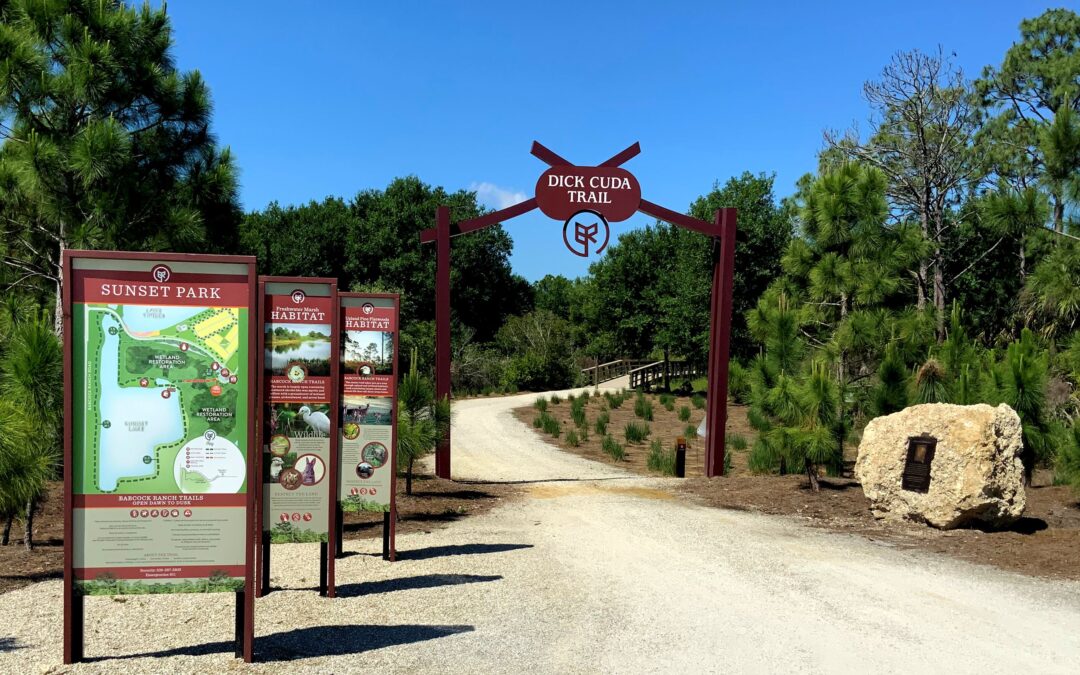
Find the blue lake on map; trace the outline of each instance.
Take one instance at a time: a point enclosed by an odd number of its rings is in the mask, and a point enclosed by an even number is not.
[[[109,335],[109,328],[114,327],[123,331],[118,320],[108,313],[102,321],[105,336],[101,356],[101,419],[109,421],[109,428],[100,428],[99,477],[99,488],[104,491],[115,490],[120,478],[151,476],[157,471],[157,462],[153,450],[157,445],[181,440],[183,429],[179,396],[175,395],[167,399],[161,397],[161,388],[120,387],[118,382],[119,368],[119,335]],[[143,460],[146,456],[152,457],[148,464]]]
[[[170,306],[142,306],[126,305],[124,309],[123,321],[131,333],[143,333],[168,328],[200,313],[207,309],[202,307]]]

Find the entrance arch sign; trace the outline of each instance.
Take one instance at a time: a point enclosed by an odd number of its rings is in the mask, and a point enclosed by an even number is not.
[[[551,218],[564,221],[563,240],[572,253],[579,255],[601,252],[606,246],[605,223],[624,221],[639,212],[710,237],[713,241],[713,272],[710,309],[710,347],[709,351],[705,475],[710,477],[723,475],[724,460],[730,326],[737,212],[734,208],[718,209],[710,222],[679,213],[644,199],[637,178],[620,166],[640,154],[640,145],[636,143],[596,166],[577,166],[534,140],[530,153],[550,166],[538,179],[535,196],[511,207],[454,223],[448,206],[437,207],[436,226],[421,232],[421,243],[435,242],[436,248],[436,392],[439,398],[450,398],[451,351],[450,346],[450,239],[509,220],[538,208]],[[451,440],[449,429],[436,451],[436,476],[451,478]]]

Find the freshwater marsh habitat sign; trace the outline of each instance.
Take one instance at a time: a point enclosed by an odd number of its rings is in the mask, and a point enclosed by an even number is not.
[[[282,280],[266,276],[260,285],[263,289],[263,385],[262,526],[272,543],[328,541],[334,480],[330,469],[336,425],[333,381],[336,340],[336,282],[329,280]]]
[[[65,354],[68,389],[66,448],[68,579],[77,593],[92,594],[240,591],[248,575],[250,527],[249,465],[252,429],[253,379],[249,325],[254,289],[254,268],[250,258],[70,251],[65,258],[69,316]]]
[[[360,294],[342,293],[340,297],[342,332],[342,395],[339,499],[344,512],[375,511],[391,512],[395,504],[396,449],[396,406],[398,299],[396,295]]]

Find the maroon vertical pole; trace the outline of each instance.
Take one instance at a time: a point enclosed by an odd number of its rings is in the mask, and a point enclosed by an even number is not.
[[[436,337],[435,341],[436,359],[436,397],[441,399],[450,397],[451,346],[450,325],[450,207],[439,205],[436,216],[436,255],[437,259],[436,280]],[[449,480],[451,473],[451,440],[449,427],[439,443],[436,452],[436,476]]]
[[[714,264],[711,305],[710,350],[709,355],[706,442],[707,448],[705,472],[706,477],[722,476],[724,472],[724,461],[728,384],[730,323],[732,308],[732,293],[737,210],[733,209],[720,209],[716,213],[714,222],[720,233],[718,250],[714,248]]]
[[[71,289],[73,272],[70,251],[64,251],[62,258],[62,282],[61,286],[62,302],[63,341],[64,409],[63,420],[64,434],[63,438],[64,470],[64,543],[63,552],[64,574],[63,599],[63,664],[72,664],[83,660],[84,622],[83,599],[74,589],[73,565],[74,532],[73,523],[73,420],[72,295]]]

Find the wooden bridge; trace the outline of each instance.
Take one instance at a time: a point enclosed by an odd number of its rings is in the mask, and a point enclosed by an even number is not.
[[[644,365],[652,363],[649,359],[618,359],[588,368],[582,369],[582,373],[587,377],[589,383],[594,386],[600,383],[619,378],[628,375],[632,370]]]
[[[645,359],[618,359],[581,370],[592,386],[628,375],[631,389],[642,387],[648,389],[664,381],[664,362]],[[681,379],[690,379],[699,375],[700,369],[684,361],[668,361],[668,376],[670,380]]]

